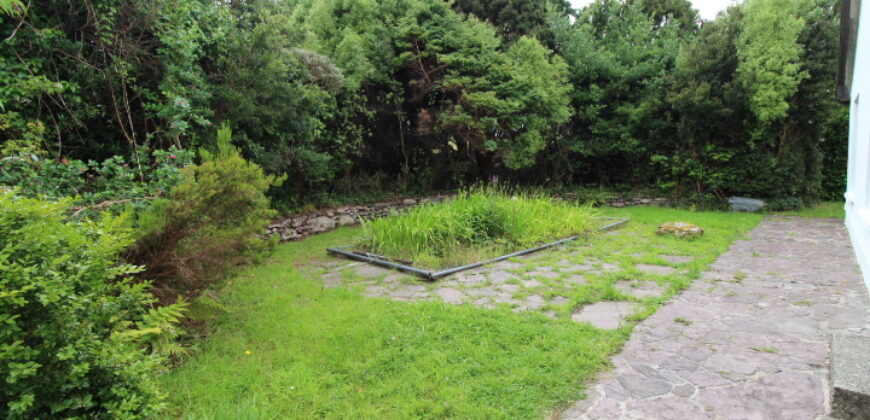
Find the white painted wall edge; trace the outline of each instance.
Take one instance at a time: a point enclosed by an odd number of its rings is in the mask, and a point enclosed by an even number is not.
[[[867,254],[870,249],[870,231],[867,219],[863,220],[865,215],[860,214],[856,211],[851,211],[847,208],[845,223],[847,228],[859,267],[863,275],[864,283],[870,295],[870,283],[866,274],[870,273],[870,255]]]

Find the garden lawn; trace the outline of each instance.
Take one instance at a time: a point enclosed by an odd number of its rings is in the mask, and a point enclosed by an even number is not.
[[[356,241],[361,230],[347,227],[303,241],[285,244],[263,265],[249,269],[227,283],[219,299],[229,309],[208,324],[209,337],[198,342],[182,365],[161,378],[171,400],[170,416],[186,418],[387,418],[541,418],[555,413],[567,403],[582,398],[583,383],[608,366],[608,358],[627,340],[631,326],[609,331],[574,322],[567,315],[552,319],[534,311],[515,313],[506,307],[489,309],[432,302],[405,303],[378,298],[363,298],[356,286],[325,289],[318,277],[336,261],[325,254],[324,247]],[[625,252],[636,254],[643,247],[670,254],[696,256],[685,277],[675,281],[674,290],[684,287],[735,240],[759,222],[760,215],[692,212],[655,208],[605,210],[606,215],[633,217],[627,232],[649,232],[662,222],[678,220],[699,223],[708,233],[692,243],[653,235],[647,242],[611,234],[589,241],[585,252],[605,258],[629,258]],[[621,299],[617,293],[589,293],[584,301]],[[649,301],[647,310],[634,321],[653,312],[660,301]]]
[[[823,201],[803,208],[798,210],[777,212],[775,214],[817,218],[845,218],[845,203],[833,201]]]

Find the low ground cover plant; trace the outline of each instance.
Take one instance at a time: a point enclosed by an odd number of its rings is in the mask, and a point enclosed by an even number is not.
[[[510,193],[494,188],[480,188],[461,192],[453,199],[442,202],[424,204],[392,217],[363,222],[363,235],[362,248],[380,255],[410,261],[416,265],[439,268],[466,263],[589,231],[592,226],[595,213],[590,207],[562,201],[554,201],[550,196],[543,193]]]

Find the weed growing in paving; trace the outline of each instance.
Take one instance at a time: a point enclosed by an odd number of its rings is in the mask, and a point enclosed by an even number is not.
[[[680,323],[687,326],[691,324],[691,321],[688,320],[684,317],[677,317],[673,319],[674,322],[679,323]]]
[[[588,207],[565,202],[555,202],[545,194],[511,194],[491,189],[480,189],[461,193],[454,199],[439,203],[421,205],[396,216],[363,223],[363,236],[362,247],[378,254],[413,261],[415,265],[439,268],[467,263],[589,231],[592,227],[593,211]]]

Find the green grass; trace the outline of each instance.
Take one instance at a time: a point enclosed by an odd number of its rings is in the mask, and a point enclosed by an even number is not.
[[[307,278],[296,266],[311,259],[325,258],[324,247],[357,237],[359,230],[346,228],[300,242],[282,245],[268,264],[248,270],[226,287],[220,300],[232,310],[210,324],[211,336],[197,344],[190,359],[162,379],[172,399],[172,417],[237,419],[254,418],[527,418],[539,416],[547,409],[580,397],[581,382],[606,366],[608,357],[626,337],[626,331],[605,332],[568,321],[554,321],[536,313],[518,315],[506,310],[487,311],[432,302],[410,304],[378,299],[367,299],[348,289],[323,289],[322,285]]]
[[[714,258],[761,219],[759,215],[697,212],[650,208],[606,210],[607,215],[632,217],[632,221],[617,233],[603,235],[572,248],[547,251],[524,261],[530,267],[566,257],[569,250],[576,257],[594,257],[628,271],[588,276],[590,284],[571,291],[571,303],[557,310],[560,316],[554,320],[535,312],[514,313],[505,306],[492,310],[430,302],[408,303],[360,296],[360,282],[325,290],[319,276],[326,270],[339,270],[323,248],[360,239],[361,229],[345,228],[297,242],[281,245],[266,264],[246,270],[226,285],[217,298],[228,310],[207,325],[207,337],[196,342],[188,359],[161,379],[171,399],[168,417],[225,419],[296,418],[438,418],[505,419],[546,417],[582,397],[583,384],[608,367],[608,360],[628,337],[634,323],[652,313],[669,295],[688,285]],[[574,306],[601,300],[626,300],[612,285],[624,276],[644,278],[629,268],[636,263],[668,264],[659,255],[693,255],[693,261],[677,265],[681,274],[647,277],[670,286],[667,297],[643,300],[643,311],[627,326],[614,331],[601,330],[569,320]],[[707,232],[703,238],[687,241],[654,235],[656,225],[668,221],[685,221],[700,224]]]
[[[811,206],[808,206],[798,210],[792,211],[788,211],[776,212],[776,214],[787,215],[815,218],[845,218],[844,202],[826,202],[817,203]]]
[[[443,268],[472,262],[543,243],[586,232],[592,228],[593,212],[589,207],[566,202],[554,202],[550,196],[542,193],[527,194],[521,193],[512,194],[490,189],[478,189],[459,193],[454,199],[443,202],[426,204],[412,208],[394,217],[378,219],[363,223],[364,238],[360,246],[367,250],[390,257],[409,260],[416,265],[431,268]]]

